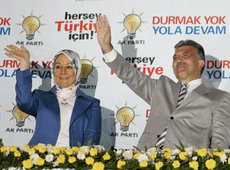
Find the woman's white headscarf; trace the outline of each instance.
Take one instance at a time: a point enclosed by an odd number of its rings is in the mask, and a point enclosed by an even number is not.
[[[75,70],[76,78],[76,82],[72,85],[70,87],[78,85],[80,81],[80,80],[79,76],[80,78],[81,68],[81,61],[78,53],[77,53],[73,51],[68,49],[64,49],[64,50],[59,51],[55,56],[53,60],[52,67],[54,72],[54,64],[57,58],[60,54],[64,54],[65,55],[69,58],[73,65]],[[54,81],[55,85],[59,88],[63,88],[61,87],[60,87],[55,83],[55,79]]]
[[[52,72],[53,74],[54,68],[54,64],[57,58],[60,54],[64,54],[65,55],[69,58],[73,65],[75,70],[76,80],[77,81],[70,86],[71,87],[63,88],[61,87],[56,84],[54,79],[54,84],[56,85],[58,101],[59,99],[62,104],[67,104],[69,99],[70,99],[76,96],[76,90],[80,81],[81,65],[81,61],[79,56],[78,53],[77,53],[73,51],[68,49],[64,49],[64,50],[59,51],[55,56],[53,60],[52,67],[53,71]]]

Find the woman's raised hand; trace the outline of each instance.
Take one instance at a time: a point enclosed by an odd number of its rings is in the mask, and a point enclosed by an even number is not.
[[[28,69],[29,69],[30,63],[30,54],[28,50],[23,46],[22,46],[19,48],[14,45],[8,45],[6,46],[8,47],[4,48],[5,52],[6,55],[11,58],[14,58],[20,61],[20,70],[22,71]]]

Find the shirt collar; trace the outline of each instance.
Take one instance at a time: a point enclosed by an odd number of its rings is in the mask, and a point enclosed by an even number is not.
[[[202,84],[202,79],[201,78],[193,80],[186,84],[188,84],[188,90],[191,91],[198,87],[198,86]],[[183,84],[184,84],[184,82],[180,82]]]

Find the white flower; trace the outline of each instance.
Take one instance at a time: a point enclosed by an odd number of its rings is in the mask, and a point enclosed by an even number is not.
[[[47,154],[45,158],[46,162],[52,162],[54,157],[52,154],[48,154],[48,156]]]
[[[185,150],[188,154],[188,156],[191,156],[193,152],[193,147],[187,147],[189,148],[185,148]]]
[[[120,156],[122,154],[123,150],[121,149],[120,149],[116,151],[116,156]]]
[[[46,148],[46,145],[43,143],[39,143],[37,144],[43,148]]]
[[[51,145],[47,145],[46,149],[47,147],[47,152],[49,153],[53,153],[53,146]]]
[[[180,151],[179,149],[175,149],[171,151],[171,154],[173,155],[177,155],[181,152]]]
[[[153,148],[149,148],[147,151],[147,154],[150,155],[153,153],[156,153],[157,151],[155,147],[151,147]]]
[[[85,153],[86,154],[90,153],[89,152],[90,147],[88,146],[84,146],[80,147],[80,150],[83,150]]]
[[[194,161],[195,161],[199,158],[197,156],[193,156],[192,159]]]
[[[52,169],[53,170],[63,170],[63,168],[52,168]],[[75,169],[65,168],[65,170],[73,170]],[[51,169],[43,169],[44,170],[51,170]]]
[[[9,150],[5,153],[6,155],[7,156],[8,156],[10,152]]]
[[[124,151],[122,154],[123,157],[128,160],[131,160],[133,156],[133,151],[131,150],[126,150],[128,151]]]
[[[37,154],[32,154],[31,156],[30,154],[30,159],[33,163],[34,164],[36,165],[36,162],[39,157],[39,155]]]
[[[20,150],[27,152],[28,152],[28,147],[27,149],[26,145],[21,146],[20,147],[19,146]]]
[[[227,159],[227,156],[224,154],[220,156],[220,159],[222,163],[225,163]]]
[[[99,145],[93,145],[93,147],[99,151],[104,151],[105,149],[103,146]]]
[[[230,149],[224,149],[225,154],[226,153],[230,153]]]
[[[147,155],[145,154],[141,154],[137,157],[138,161],[138,162],[147,161],[149,160]]]
[[[175,160],[175,157],[177,157],[172,155],[170,158],[170,160]]]
[[[8,170],[21,170],[21,168],[11,167],[9,167]],[[4,168],[4,170],[5,170],[5,169]]]
[[[10,152],[9,150],[9,146],[6,146],[7,150],[6,149],[5,155],[8,156]],[[1,147],[0,146],[0,148],[1,148]]]
[[[59,165],[59,164],[57,160],[53,163],[53,167],[55,167]]]
[[[85,158],[85,154],[84,154],[80,152],[80,153],[77,154],[77,158],[80,160],[84,160]]]

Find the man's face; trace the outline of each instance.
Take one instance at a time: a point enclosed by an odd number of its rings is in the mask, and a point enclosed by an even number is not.
[[[178,48],[177,48],[173,57],[173,70],[175,75],[177,79],[183,82],[187,82],[187,83],[193,80],[197,79],[201,77],[201,70],[204,66],[204,61],[202,60],[198,60],[197,55],[196,49],[194,47],[190,46],[183,46]]]
[[[75,70],[72,63],[69,58],[65,55],[64,54],[60,54],[55,61],[54,66],[54,78],[57,85],[63,88],[66,88],[74,84],[76,80],[76,77]]]

